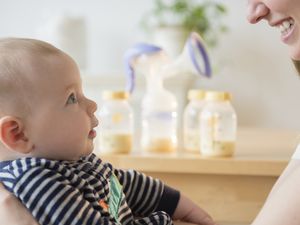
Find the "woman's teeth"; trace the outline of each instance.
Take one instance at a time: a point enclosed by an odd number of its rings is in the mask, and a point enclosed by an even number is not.
[[[294,21],[291,19],[287,20],[286,20],[281,23],[278,27],[281,33],[284,34],[288,33],[291,29],[293,27]]]

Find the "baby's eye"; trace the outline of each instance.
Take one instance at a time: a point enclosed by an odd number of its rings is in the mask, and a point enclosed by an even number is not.
[[[67,103],[67,105],[70,104],[76,104],[78,102],[76,97],[74,93],[72,93],[68,98],[66,105]]]

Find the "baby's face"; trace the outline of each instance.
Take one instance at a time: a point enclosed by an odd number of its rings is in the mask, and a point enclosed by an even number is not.
[[[94,128],[99,124],[94,115],[97,107],[96,103],[86,98],[83,93],[80,75],[77,67],[73,60],[66,56],[53,56],[50,61],[50,64],[38,69],[38,73],[33,75],[34,88],[33,89],[35,97],[32,103],[32,114],[28,117],[27,128],[27,135],[34,145],[32,156],[45,157],[52,159],[67,160],[75,160],[90,153],[93,149],[93,140],[96,135]]]

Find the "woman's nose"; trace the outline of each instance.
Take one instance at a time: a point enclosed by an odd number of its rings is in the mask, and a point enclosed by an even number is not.
[[[258,2],[254,2],[250,0],[248,2],[247,18],[249,22],[253,24],[258,22],[262,19],[266,17],[269,13],[269,9],[264,3]]]

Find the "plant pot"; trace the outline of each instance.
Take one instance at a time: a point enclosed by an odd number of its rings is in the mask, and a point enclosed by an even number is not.
[[[161,47],[173,58],[177,56],[182,52],[183,48],[188,36],[188,33],[183,27],[179,26],[160,26],[155,29],[153,33],[153,43]]]

